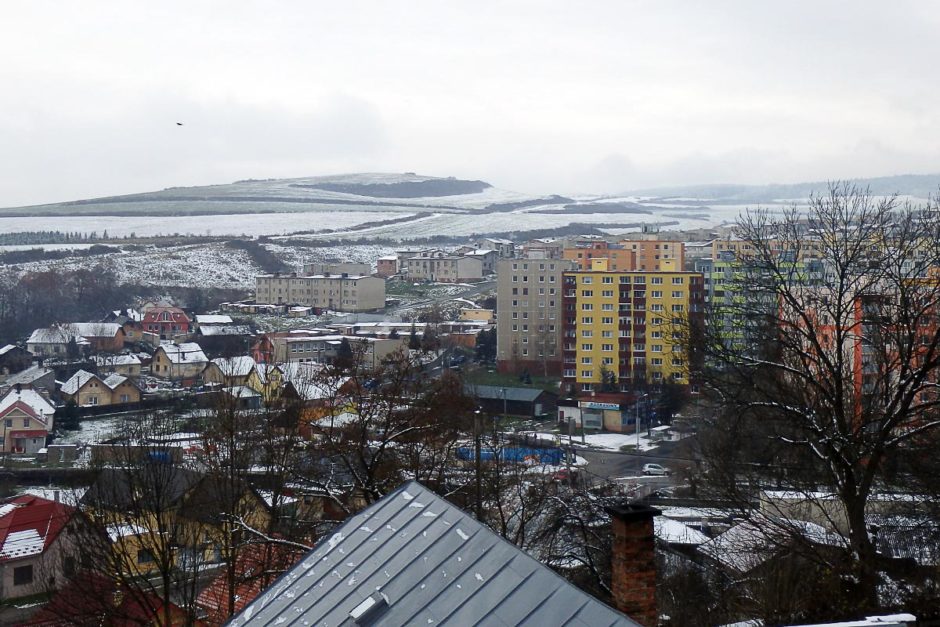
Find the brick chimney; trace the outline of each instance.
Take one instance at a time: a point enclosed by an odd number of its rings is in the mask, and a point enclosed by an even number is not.
[[[653,518],[662,512],[645,505],[631,503],[605,508],[612,521],[612,577],[611,588],[613,601],[616,608],[637,622],[648,627],[652,627],[658,624],[656,592],[655,544]]]

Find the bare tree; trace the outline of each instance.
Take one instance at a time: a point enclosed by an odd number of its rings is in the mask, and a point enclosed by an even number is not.
[[[879,609],[878,591],[886,566],[870,525],[870,515],[889,511],[878,494],[912,489],[908,474],[889,471],[899,466],[912,471],[926,445],[936,446],[939,421],[937,385],[940,362],[940,209],[934,201],[923,208],[899,204],[896,198],[877,198],[846,183],[831,186],[827,194],[811,198],[808,207],[775,214],[765,210],[749,211],[738,221],[736,233],[741,242],[724,302],[712,304],[705,335],[694,349],[705,353],[701,377],[719,410],[706,429],[702,445],[712,489],[748,509],[761,497],[760,488],[776,488],[783,491],[761,501],[769,534],[795,530],[785,522],[794,516],[814,519],[841,535],[843,551],[837,560],[830,551],[817,551],[801,532],[792,533],[806,557],[842,575],[842,600],[848,608]]]

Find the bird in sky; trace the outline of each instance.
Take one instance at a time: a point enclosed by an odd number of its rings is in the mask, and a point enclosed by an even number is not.
[[[181,122],[176,122],[176,125],[179,126],[183,126],[183,123]]]

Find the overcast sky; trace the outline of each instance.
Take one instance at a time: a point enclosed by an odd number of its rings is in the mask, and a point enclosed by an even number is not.
[[[14,0],[3,4],[0,25],[0,206],[40,203],[250,178],[308,176],[349,172],[388,171],[484,179],[499,187],[537,193],[612,192],[647,186],[713,182],[766,183],[940,171],[940,36],[940,4],[931,2],[662,2],[550,2],[366,1],[314,2],[126,2]]]

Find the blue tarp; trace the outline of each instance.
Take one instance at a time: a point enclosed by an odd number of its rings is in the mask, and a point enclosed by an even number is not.
[[[497,458],[505,461],[516,462],[534,462],[543,464],[560,465],[564,459],[565,454],[561,448],[505,447],[495,450],[490,447],[481,447],[481,461],[492,461]],[[475,459],[475,447],[458,447],[457,452],[458,459],[467,461]]]

